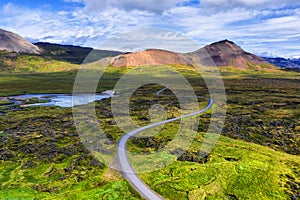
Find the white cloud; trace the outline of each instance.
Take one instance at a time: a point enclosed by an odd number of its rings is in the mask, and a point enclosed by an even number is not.
[[[100,0],[102,1],[96,0],[83,0],[81,1],[85,3],[86,7],[85,9],[90,12],[92,11],[96,11],[103,10],[111,8],[116,8],[129,11],[132,10],[144,10],[146,11],[159,13],[171,8],[175,6],[179,3],[185,2],[187,0],[120,0]],[[73,1],[79,1],[77,0],[70,0]]]
[[[221,40],[227,38],[232,38],[242,33],[235,28],[230,24],[242,21],[254,19],[258,12],[255,12],[243,9],[234,9],[216,13],[208,15],[201,10],[194,8],[187,7],[185,8],[174,8],[164,14],[169,17],[172,23],[177,25],[181,27],[181,29],[191,37],[204,40],[203,42],[212,42],[217,40]]]
[[[184,35],[178,32],[172,30],[157,28],[144,28],[142,29],[134,30],[120,34],[106,41],[99,46],[100,49],[118,50],[123,52],[132,51],[141,51],[147,49],[161,49],[178,52],[182,52],[181,53],[194,51],[200,48],[200,47],[196,42]]]
[[[300,39],[299,35],[300,25],[300,9],[293,9],[255,10],[248,8],[237,8],[227,9],[217,12],[208,12],[203,8],[201,9],[193,7],[183,7],[179,8],[174,8],[163,14],[169,18],[174,26],[179,26],[181,30],[185,32],[189,36],[197,40],[199,44],[204,45],[220,40],[229,39],[234,41],[250,52],[261,54],[261,52],[268,52],[272,55],[284,56],[286,57],[299,54],[299,50],[297,50]]]
[[[268,9],[281,8],[287,6],[295,6],[300,5],[300,2],[297,0],[200,0],[203,7],[206,8],[213,8],[219,10],[224,10],[230,8],[243,7],[257,9]]]
[[[141,11],[133,11],[127,12],[123,10],[115,9],[106,10],[98,13],[99,14],[88,14],[81,9],[76,9],[70,12],[66,11],[50,12],[36,9],[36,10],[18,7],[10,3],[9,6],[4,6],[1,10],[7,9],[4,17],[4,12],[0,12],[0,18],[4,18],[0,23],[3,28],[17,33],[27,38],[31,38],[35,41],[40,40],[40,41],[58,43],[67,43],[77,45],[92,46],[98,46],[100,42],[114,34],[125,31],[133,27],[138,28],[140,24],[151,26],[151,22],[156,20],[151,18],[155,15]],[[9,12],[8,11],[7,7],[12,8],[13,13]]]
[[[3,7],[0,10],[1,15],[2,15],[6,18],[4,18],[0,20],[5,20],[9,17],[13,17],[14,15],[18,14],[23,10],[17,6],[16,6],[12,3],[7,3],[1,6]]]
[[[239,0],[232,0],[230,5],[224,5],[230,1],[222,0],[202,0],[202,6],[182,5],[174,5],[184,1],[179,0],[169,1],[162,1],[156,5],[148,5],[150,1],[126,0],[118,5],[116,0],[64,0],[75,2],[85,2],[85,7],[79,6],[72,9],[55,11],[39,9],[31,9],[17,6],[11,3],[0,6],[0,27],[15,32],[27,38],[31,38],[35,41],[40,41],[98,47],[105,40],[120,33],[125,33],[131,30],[141,29],[147,27],[162,27],[172,29],[186,34],[197,41],[201,46],[226,38],[234,41],[250,52],[259,53],[269,52],[270,55],[286,56],[299,55],[300,31],[300,8],[289,8],[271,9],[272,6],[279,7],[287,2],[300,3],[290,0],[284,1],[274,0],[272,4],[269,0],[255,1]],[[126,50],[142,48],[164,48],[159,45],[160,41],[167,41],[164,45],[171,49],[175,47],[175,43],[181,44],[182,49],[189,49],[188,44],[183,44],[184,40],[177,35],[167,31],[144,34],[136,32],[131,37],[116,40],[120,45],[121,50]],[[112,49],[117,47],[116,43],[110,43]],[[134,38],[139,45],[133,44]],[[208,4],[214,9],[209,9]],[[268,8],[267,4],[273,5]]]
[[[79,3],[84,1],[82,0],[64,0],[64,2],[70,2]]]

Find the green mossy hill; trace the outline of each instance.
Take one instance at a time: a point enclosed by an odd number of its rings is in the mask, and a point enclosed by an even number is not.
[[[57,72],[74,70],[78,69],[80,64],[84,62],[93,62],[106,57],[113,57],[121,54],[121,52],[113,51],[99,50],[95,50],[91,48],[82,47],[67,45],[62,45],[47,43],[37,43],[36,45],[42,50],[41,54],[26,54],[3,51],[0,51],[0,73],[28,73],[33,72],[37,73],[44,72]],[[84,60],[88,57],[87,61]]]
[[[44,43],[41,42],[39,43],[34,44],[39,47],[42,51],[41,55],[45,57],[51,58],[55,60],[64,61],[69,62],[75,64],[82,64],[88,55],[89,55],[89,62],[92,62],[100,59],[106,57],[113,57],[121,54],[121,52],[115,51],[99,50],[86,47],[82,47],[69,45],[60,45],[58,44]]]
[[[38,55],[32,55],[18,54],[16,53],[9,57],[7,55],[1,56],[0,57],[0,69],[1,73],[31,73],[50,72],[54,72],[69,71],[74,70],[79,68],[79,66],[65,61],[61,61],[50,58],[45,57]],[[8,54],[11,55],[11,53]]]

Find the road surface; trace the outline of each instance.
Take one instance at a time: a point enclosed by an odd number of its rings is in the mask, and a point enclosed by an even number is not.
[[[118,148],[117,153],[119,164],[120,169],[123,174],[123,175],[130,183],[142,196],[148,200],[160,200],[165,199],[159,195],[152,190],[140,179],[135,171],[132,167],[128,159],[127,150],[126,144],[129,138],[142,132],[148,129],[164,124],[182,119],[187,118],[198,115],[207,111],[212,107],[213,103],[213,99],[209,98],[208,99],[209,103],[205,109],[197,111],[187,115],[176,118],[171,119],[155,123],[136,129],[128,133],[121,138],[118,144]],[[165,88],[156,93],[158,96],[162,92],[169,88]]]

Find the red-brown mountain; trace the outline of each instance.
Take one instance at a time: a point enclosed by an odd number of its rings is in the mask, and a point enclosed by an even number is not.
[[[9,52],[28,53],[38,54],[42,51],[39,48],[28,41],[17,34],[1,29],[0,30],[0,50],[5,50]]]
[[[185,54],[186,58],[194,63],[198,63],[204,66],[210,66],[213,62],[217,66],[232,66],[243,69],[249,68],[250,66],[254,66],[258,65],[259,66],[264,65],[272,68],[276,66],[274,66],[263,59],[253,54],[247,52],[233,42],[228,40],[223,40],[209,45],[194,52],[189,53]]]
[[[245,69],[254,66],[266,66],[272,68],[276,67],[263,59],[253,54],[249,53],[245,51],[234,43],[228,40],[224,40],[204,47],[196,51],[188,53],[182,54],[164,50],[151,49],[140,52],[124,54],[117,56],[112,59],[111,64],[116,67],[127,66],[159,65],[168,64],[178,64],[187,65],[196,64],[200,64],[204,66],[233,66],[241,69]]]
[[[115,57],[111,59],[111,64],[116,67],[127,66],[140,66],[153,65],[176,64],[189,65],[190,63],[181,54],[169,51],[156,49],[150,49],[140,52],[123,54]]]

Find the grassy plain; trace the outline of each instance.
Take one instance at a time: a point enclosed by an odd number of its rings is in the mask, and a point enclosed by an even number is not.
[[[156,171],[139,175],[149,186],[168,199],[300,199],[300,126],[299,122],[300,114],[300,77],[299,73],[280,70],[260,69],[237,70],[231,67],[225,67],[220,69],[223,76],[227,94],[227,116],[223,134],[211,154],[205,156],[200,150],[210,118],[209,112],[201,116],[198,132],[190,148],[183,151],[183,156],[176,158],[171,151],[167,153],[173,163]],[[0,118],[0,199],[142,199],[119,173],[108,168],[94,158],[82,144],[75,128],[71,109],[54,107],[33,107],[15,111],[9,111]],[[3,69],[0,75],[0,95],[4,96],[27,93],[71,93],[79,65],[67,63],[73,67],[61,69],[57,67],[34,70],[36,66],[19,65],[18,71]],[[180,115],[180,108],[174,97],[159,97],[152,95],[162,87],[155,85],[148,85],[138,90],[132,98],[131,109],[132,118],[141,125],[149,123],[149,115],[147,111],[152,104],[160,103],[166,107],[168,118]],[[173,138],[178,126],[177,122],[166,125],[157,135],[131,139],[129,143],[129,149],[134,152],[153,153],[163,148]],[[110,100],[105,100],[96,103],[97,115],[106,134],[114,143],[124,134],[115,123],[110,108]],[[204,81],[198,77],[193,69],[185,66],[173,66],[187,77],[198,95],[208,95]],[[98,92],[111,89],[116,82],[128,69],[109,68],[99,84]],[[49,62],[41,59],[39,65],[44,62]]]

